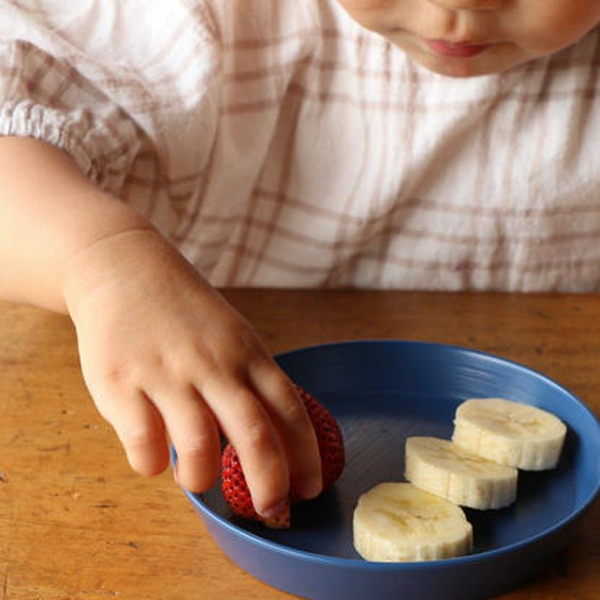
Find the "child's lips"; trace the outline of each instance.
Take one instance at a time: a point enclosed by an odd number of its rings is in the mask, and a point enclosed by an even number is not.
[[[447,57],[464,58],[472,57],[479,54],[491,46],[493,44],[472,44],[467,42],[463,43],[455,43],[439,39],[424,39],[425,43],[430,50],[439,55]]]

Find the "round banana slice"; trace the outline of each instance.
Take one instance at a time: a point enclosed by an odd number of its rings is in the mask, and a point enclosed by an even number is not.
[[[458,407],[455,416],[452,441],[466,450],[492,461],[524,470],[540,471],[553,468],[557,465],[562,449],[567,429],[564,423],[553,414],[536,407],[501,398],[481,398],[467,400]]]
[[[408,562],[434,560],[455,557],[468,553],[472,548],[472,527],[460,507],[444,499],[419,489],[409,483],[381,483],[361,496],[354,511],[353,524],[354,545],[358,553],[367,560],[386,562]]]
[[[470,453],[450,441],[432,437],[411,437],[406,440],[405,463],[405,478],[419,488],[442,497],[457,504],[482,510],[506,507],[516,501],[518,473],[517,469],[492,462]]]

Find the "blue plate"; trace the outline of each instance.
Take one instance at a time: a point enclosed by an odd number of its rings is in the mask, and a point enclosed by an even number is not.
[[[279,355],[276,359],[289,376],[325,404],[339,421],[345,439],[347,463],[343,474],[334,489],[315,500],[295,506],[292,513],[293,529],[273,530],[234,517],[223,501],[218,487],[202,495],[185,492],[215,541],[234,563],[264,582],[289,593],[314,600],[475,600],[506,591],[538,573],[553,555],[567,544],[577,523],[600,492],[600,426],[591,411],[571,393],[541,374],[499,357],[459,347],[406,341],[368,341],[331,344],[306,348]],[[359,558],[352,545],[352,514],[359,495],[380,482],[403,480],[405,438],[416,434],[450,438],[455,407],[467,398],[495,396],[510,398],[549,410],[568,425],[568,434],[559,465],[555,470],[538,473],[520,472],[517,502],[509,508],[493,511],[465,511],[474,528],[474,550],[469,556],[419,563],[370,563]]]

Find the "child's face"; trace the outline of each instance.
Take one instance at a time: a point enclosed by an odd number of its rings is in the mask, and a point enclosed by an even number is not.
[[[600,22],[600,0],[337,0],[359,24],[384,36],[424,66],[436,72],[450,76],[465,77],[499,72],[538,57],[551,54],[575,43]]]

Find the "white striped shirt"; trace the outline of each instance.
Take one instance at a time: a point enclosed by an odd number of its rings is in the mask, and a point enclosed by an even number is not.
[[[425,70],[379,35],[362,29],[332,0],[76,0],[0,0],[0,135],[33,136],[66,150],[90,178],[150,218],[214,284],[231,286],[328,287],[350,286],[400,289],[542,291],[597,291],[600,287],[600,35],[597,28],[575,46],[501,74],[465,79],[447,78]]]

